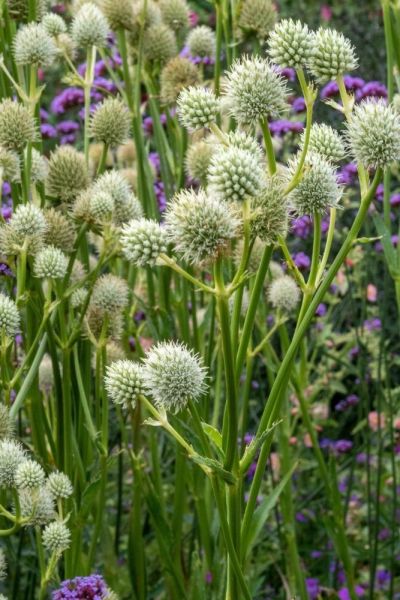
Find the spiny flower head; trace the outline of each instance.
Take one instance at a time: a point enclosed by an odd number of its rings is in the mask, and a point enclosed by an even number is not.
[[[31,148],[31,165],[30,178],[32,182],[44,182],[48,174],[48,163],[47,159],[34,148]],[[27,152],[25,149],[25,155]]]
[[[303,68],[307,65],[313,50],[313,38],[309,31],[308,27],[300,21],[295,21],[291,19],[284,19],[275,25],[274,29],[271,33],[268,42],[269,46],[268,51],[270,57],[273,62],[281,67]]]
[[[112,31],[118,31],[119,29],[132,30],[134,26],[134,16],[132,4],[131,0],[102,0],[101,7],[102,10]]]
[[[15,61],[18,65],[41,66],[48,66],[52,64],[57,54],[57,48],[52,38],[47,32],[43,25],[35,23],[30,23],[23,26],[18,30],[13,42],[13,48]]]
[[[252,210],[251,227],[252,233],[265,243],[270,244],[277,244],[279,236],[286,238],[288,230],[288,220],[289,212],[285,194],[285,179],[278,173],[267,179],[266,184],[261,193],[252,199]]]
[[[258,156],[261,161],[262,157],[262,151],[260,146],[257,141],[254,137],[239,129],[237,129],[228,133],[227,140],[228,145],[237,148],[248,151],[256,156]]]
[[[17,333],[19,328],[20,320],[19,312],[17,308],[16,303],[10,298],[4,294],[5,293],[0,292],[0,338],[4,335],[11,339],[14,338]]]
[[[119,312],[127,306],[128,300],[128,287],[126,281],[120,277],[112,274],[104,274],[95,283],[91,300],[91,304],[105,313],[111,314],[115,312]]]
[[[162,19],[160,8],[158,4],[151,0],[137,0],[132,4],[133,16],[133,22],[130,37],[131,42],[134,47],[137,45],[141,28],[146,32],[152,26],[161,23]]]
[[[131,119],[129,111],[125,104],[118,98],[109,97],[105,99],[101,104],[97,105],[96,109],[92,115],[90,124],[91,134],[95,139],[104,143],[110,146],[115,146],[122,143],[127,140],[129,136]]]
[[[191,30],[186,39],[186,44],[189,50],[191,56],[204,58],[208,57],[214,60],[216,52],[216,39],[215,32],[209,27],[205,25],[200,25]]]
[[[161,90],[161,98],[164,103],[169,104],[175,103],[182,90],[191,86],[198,84],[200,80],[200,76],[198,68],[188,59],[180,56],[176,56],[168,61],[162,70],[160,78]]]
[[[189,400],[197,401],[206,390],[205,380],[206,376],[205,369],[201,362],[199,356],[182,344],[171,342],[161,342],[151,348],[145,359],[143,374],[145,388],[154,401],[156,406],[167,411],[176,412],[183,409],[187,404]]]
[[[212,91],[207,88],[195,87],[189,87],[181,92],[178,98],[178,113],[179,119],[184,127],[191,131],[207,127],[212,123],[215,122],[220,109],[220,104],[218,99]]]
[[[110,193],[105,192],[97,191],[90,196],[90,203],[89,207],[91,216],[97,221],[101,222],[109,220],[114,210],[114,202],[113,198]]]
[[[73,249],[76,238],[76,233],[72,223],[61,211],[53,208],[51,208],[46,210],[44,214],[47,226],[44,238],[44,243],[47,245],[52,245],[66,253],[70,253]]]
[[[123,226],[120,240],[123,254],[127,260],[138,266],[144,266],[153,265],[161,253],[165,253],[167,249],[166,231],[155,221],[143,218],[142,219],[134,220]]]
[[[259,161],[259,157],[248,151],[233,147],[230,147],[213,155],[210,164],[208,177],[209,189],[210,193],[222,200],[231,201],[243,200],[247,196],[255,196],[261,191],[264,181],[264,173]]]
[[[47,193],[63,202],[70,202],[75,199],[79,192],[85,189],[88,184],[88,173],[86,167],[84,155],[71,146],[59,146],[55,151],[51,153],[49,163],[49,170],[46,183],[47,189]]]
[[[249,36],[254,36],[263,41],[267,38],[274,25],[276,18],[276,10],[274,4],[269,0],[243,0],[240,4],[239,16],[237,22],[240,38],[242,39]]]
[[[65,499],[71,496],[73,492],[73,487],[69,478],[65,473],[56,471],[58,472],[51,473],[47,479],[46,486],[52,496],[56,500]]]
[[[345,145],[345,142],[338,132],[337,132],[330,126],[323,123],[321,124],[314,123],[311,128],[309,142],[308,151],[318,154],[326,160],[334,164],[338,163],[344,159],[347,153]],[[301,147],[304,145],[305,133],[303,132],[301,139]]]
[[[400,159],[400,116],[390,105],[386,105],[384,101],[371,99],[363,102],[355,107],[351,120],[347,125],[347,136],[351,151],[357,160],[367,167],[379,167],[383,168]]]
[[[21,516],[25,518],[29,518],[28,524],[32,526],[43,526],[50,522],[55,516],[54,500],[46,486],[45,486],[33,491],[26,489],[19,490],[19,499],[21,512]]]
[[[16,152],[0,146],[0,168],[1,178],[11,182],[20,181],[20,163],[18,155]]]
[[[200,140],[193,143],[187,149],[185,160],[185,166],[187,174],[193,179],[199,181],[202,185],[206,185],[208,176],[208,171],[211,159],[216,149],[215,145],[206,140]]]
[[[235,61],[227,74],[224,90],[227,104],[233,117],[241,124],[254,125],[261,119],[268,117],[277,118],[287,109],[287,102],[288,90],[284,80],[267,60],[259,57],[244,57]]]
[[[41,23],[43,27],[50,36],[55,37],[61,34],[65,34],[67,31],[67,27],[65,22],[63,18],[59,15],[55,13],[48,13],[43,16]]]
[[[114,403],[121,406],[125,409],[134,408],[139,396],[143,393],[143,375],[142,377],[143,368],[141,364],[128,360],[118,360],[106,368],[105,387],[109,396]]]
[[[300,298],[300,291],[294,279],[288,275],[284,275],[273,280],[269,287],[269,299],[273,307],[286,312],[292,312],[296,307]]]
[[[189,7],[185,0],[160,0],[159,5],[161,12],[163,22],[167,25],[174,31],[177,33],[184,31],[189,27]]]
[[[5,97],[0,103],[0,145],[7,149],[15,151],[20,154],[28,142],[35,142],[38,136],[36,124],[31,112],[22,104]]]
[[[44,214],[44,212],[33,204],[24,204],[26,205],[19,204],[9,222],[10,225],[17,234],[22,238],[34,235],[42,235],[46,232],[47,226]]]
[[[105,193],[111,196],[114,202],[116,216],[119,223],[123,222],[120,216],[124,215],[127,210],[131,208],[132,202],[132,191],[128,182],[119,171],[113,170],[108,170],[95,180],[95,181],[91,188],[91,193],[94,195],[100,192]],[[141,210],[138,207],[137,210]]]
[[[309,68],[311,72],[318,81],[322,83],[340,76],[357,68],[358,64],[354,49],[350,41],[339,32],[328,28],[320,28],[317,32],[313,34],[313,49],[309,61]]]
[[[177,193],[168,206],[165,220],[168,237],[173,244],[176,251],[182,255],[184,260],[197,265],[206,262],[212,262],[225,252],[230,242],[236,237],[240,224],[232,205],[218,200],[203,190],[199,190],[196,194],[193,190],[183,190]]]
[[[0,487],[15,487],[15,478],[16,472],[19,466],[26,458],[25,452],[20,443],[11,439],[0,440]]]
[[[91,46],[95,46],[101,48],[105,46],[109,29],[107,21],[105,17],[98,7],[93,2],[85,2],[80,9],[72,21],[71,35],[78,48],[87,48]]]
[[[37,253],[34,262],[34,273],[36,277],[40,278],[59,279],[64,277],[67,271],[68,264],[68,260],[65,254],[58,248],[54,246],[46,246]]]
[[[54,521],[46,526],[43,532],[43,546],[48,550],[53,553],[53,552],[60,554],[69,548],[71,540],[71,536],[70,531],[64,523],[60,521]]]
[[[298,215],[311,215],[315,213],[324,214],[330,207],[337,207],[342,195],[342,190],[338,184],[336,174],[330,163],[316,154],[309,154],[306,159],[302,178],[295,189],[290,193],[289,198],[294,209]],[[291,163],[290,169],[294,174],[296,167],[296,160]]]
[[[144,38],[144,53],[145,57],[148,61],[164,65],[170,59],[177,54],[178,51],[175,33],[166,25],[162,23],[149,27]]]
[[[16,471],[15,477],[15,481],[16,487],[20,489],[35,490],[42,486],[45,480],[45,473],[43,469],[40,464],[35,461],[28,459],[21,463],[18,467]]]

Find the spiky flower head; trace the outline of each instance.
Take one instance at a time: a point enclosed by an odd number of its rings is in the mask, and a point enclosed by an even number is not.
[[[392,104],[393,109],[398,113],[400,113],[400,95],[399,93],[395,93],[393,97]]]
[[[115,146],[122,143],[128,139],[130,130],[131,117],[128,109],[124,103],[118,98],[109,97],[96,107],[96,109],[92,115],[90,126],[91,134],[95,139],[104,143],[110,146]]]
[[[128,300],[128,287],[126,281],[120,277],[109,273],[101,276],[96,282],[94,286],[91,301],[92,306],[99,309],[104,313],[110,314],[119,312],[127,306]]]
[[[114,210],[114,202],[113,197],[108,193],[99,191],[90,196],[90,213],[96,221],[100,222],[109,221],[112,214]]]
[[[131,0],[102,0],[101,7],[102,10],[112,31],[117,31],[121,29],[130,30],[134,27],[134,15]]]
[[[273,27],[276,19],[276,10],[274,4],[269,0],[243,0],[240,5],[239,15],[237,23],[239,36],[242,39],[247,37],[254,36],[263,42],[268,37],[269,33]]]
[[[15,476],[15,481],[16,487],[20,489],[35,490],[42,486],[45,480],[45,473],[43,469],[40,464],[35,461],[28,459],[18,465]]]
[[[32,182],[36,183],[45,181],[48,174],[48,160],[39,152],[35,148],[31,148],[31,165],[30,178]],[[27,154],[27,150],[25,150],[25,154]]]
[[[200,140],[193,143],[187,149],[185,160],[185,166],[187,174],[193,179],[199,181],[202,185],[206,185],[208,176],[208,171],[211,159],[216,150],[215,145],[205,140]]]
[[[200,189],[197,193],[192,190],[183,190],[176,194],[168,206],[165,219],[168,238],[173,244],[176,251],[181,254],[184,260],[196,265],[206,262],[212,262],[225,252],[231,241],[236,237],[240,223],[232,204],[217,200],[215,197]]]
[[[0,547],[0,580],[4,580],[7,574],[7,562],[4,550]],[[7,600],[5,596],[3,596],[4,600]],[[0,595],[0,600],[1,600],[1,596]]]
[[[200,80],[200,76],[198,68],[189,59],[179,56],[177,56],[168,61],[161,73],[160,79],[161,89],[161,98],[164,103],[169,104],[175,103],[182,90],[191,86],[194,86],[198,84]]]
[[[10,416],[8,407],[1,403],[0,408],[0,440],[14,436],[14,424]]]
[[[67,31],[67,27],[65,22],[63,18],[59,15],[55,13],[48,13],[43,16],[41,23],[43,27],[50,36],[55,37],[61,34],[65,34]]]
[[[51,473],[47,479],[46,486],[52,496],[56,500],[65,499],[71,496],[73,492],[73,487],[71,482],[69,478],[65,473],[56,471],[58,472]]]
[[[43,244],[43,240],[47,227],[43,211],[39,208],[32,204],[21,205],[17,207],[10,220],[7,224],[0,228],[0,251],[5,254],[16,255],[20,253],[23,247],[25,252],[32,254],[36,253],[40,249]]]
[[[190,131],[192,131],[206,127],[215,122],[220,109],[220,102],[213,92],[209,88],[195,87],[189,87],[180,93],[177,101],[178,107],[178,114],[181,124]]]
[[[299,215],[311,215],[315,213],[323,214],[330,208],[337,207],[342,195],[342,189],[338,184],[336,174],[331,164],[317,154],[309,154],[306,159],[302,178],[296,187],[289,195],[289,199],[295,211]],[[291,170],[293,174],[296,169],[296,159],[291,164]]]
[[[22,26],[18,31],[13,41],[13,50],[15,61],[18,65],[38,66],[48,66],[53,63],[57,54],[57,48],[52,38],[47,32],[43,25],[35,23],[30,23]]]
[[[67,33],[61,33],[55,38],[55,42],[61,56],[66,55],[71,61],[75,59],[77,48],[75,43],[71,36]]]
[[[76,238],[76,233],[72,223],[61,211],[53,208],[49,208],[44,212],[47,228],[44,238],[45,245],[52,245],[68,254],[73,250]]]
[[[233,147],[230,147],[213,155],[210,164],[208,178],[209,190],[210,194],[214,194],[219,199],[232,202],[245,199],[248,196],[255,196],[260,193],[264,183],[264,172],[261,166],[258,156],[248,151]]]
[[[15,487],[15,478],[16,472],[19,466],[26,458],[25,452],[20,443],[11,439],[0,440],[0,487]]]
[[[39,367],[38,376],[39,382],[39,388],[42,393],[46,396],[50,394],[54,386],[54,377],[53,364],[50,355],[46,353],[43,357]]]
[[[276,244],[280,236],[286,238],[288,230],[288,222],[289,212],[288,205],[285,194],[285,181],[283,176],[279,173],[267,179],[266,184],[261,193],[252,199],[252,208],[251,229],[252,233],[265,243],[272,245]]]
[[[177,33],[184,31],[189,27],[189,7],[185,0],[160,0],[159,5],[163,22],[167,25],[174,31]]]
[[[132,29],[130,35],[131,44],[136,47],[138,42],[141,29],[147,33],[147,30],[152,26],[161,23],[162,19],[159,4],[151,0],[137,0],[132,4],[133,18]]]
[[[262,159],[262,151],[260,146],[256,139],[242,130],[237,129],[228,133],[227,137],[227,141],[228,145],[240,149],[245,150]]]
[[[271,33],[268,42],[269,47],[268,52],[272,62],[282,67],[302,68],[307,65],[313,50],[313,38],[307,26],[300,21],[295,21],[291,19],[284,19],[275,25],[274,29]]]
[[[11,182],[20,181],[20,163],[18,155],[13,151],[6,148],[0,146],[0,170],[1,178]]]
[[[71,298],[71,304],[73,308],[77,309],[83,306],[84,303],[88,292],[86,288],[82,287],[77,289],[72,293]]]
[[[109,29],[107,21],[100,9],[93,2],[85,2],[76,15],[73,20],[71,30],[71,35],[73,40],[79,48],[87,48],[93,46],[100,48],[105,46]]]
[[[68,260],[65,254],[60,249],[53,246],[46,246],[39,251],[35,257],[34,264],[34,273],[36,277],[40,278],[59,279],[64,277],[67,271],[68,264]]]
[[[300,298],[300,291],[294,279],[288,275],[284,275],[277,278],[272,281],[269,287],[269,300],[274,308],[287,312],[293,311],[296,307]]]
[[[71,146],[66,145],[57,147],[55,151],[50,154],[48,178],[46,179],[47,193],[63,202],[71,202],[75,199],[79,192],[86,188],[89,180],[84,155]]]
[[[60,554],[69,548],[71,539],[70,531],[63,522],[59,521],[54,521],[46,526],[43,532],[43,546],[48,550],[53,553]]]
[[[323,123],[320,124],[314,123],[311,128],[308,149],[309,152],[317,153],[323,158],[333,164],[339,163],[341,161],[346,157],[347,152],[344,139],[330,126]],[[301,137],[300,146],[303,147],[305,138],[305,132],[303,132]]]
[[[148,219],[142,218],[137,220],[133,220],[123,226],[120,240],[123,254],[127,260],[138,266],[144,266],[153,265],[161,253],[165,253],[167,249],[167,241],[165,229],[160,226],[158,222]]]
[[[139,396],[143,393],[143,366],[135,362],[128,360],[118,360],[107,367],[105,379],[105,387],[109,396],[114,403],[121,406],[125,409],[134,408]]]
[[[143,372],[144,386],[147,392],[153,399],[156,406],[167,411],[177,412],[185,407],[189,400],[197,401],[206,390],[206,371],[199,356],[182,344],[173,342],[161,342],[151,348],[145,359]]]
[[[91,194],[94,196],[100,192],[105,193],[111,196],[114,202],[114,213],[113,218],[116,225],[121,225],[132,219],[136,219],[142,217],[142,209],[138,200],[134,195],[128,182],[121,172],[114,170],[110,170],[98,177],[91,188]]]
[[[227,104],[232,115],[239,124],[250,125],[256,124],[259,120],[267,117],[278,118],[287,108],[286,100],[288,95],[288,90],[284,80],[267,60],[256,56],[251,58],[244,57],[235,61],[227,74],[224,90]]]
[[[9,150],[13,150],[20,154],[28,142],[36,142],[38,136],[37,129],[34,118],[29,110],[22,104],[5,97],[0,103],[0,145]]]
[[[54,504],[54,500],[46,486],[45,486],[33,491],[27,489],[19,490],[19,500],[21,512],[21,516],[25,518],[29,518],[28,524],[32,526],[42,526],[48,524],[56,516]]]
[[[357,68],[358,63],[354,48],[349,40],[341,33],[335,30],[328,28],[320,28],[317,32],[313,34],[313,49],[309,61],[309,68],[311,72],[318,81],[322,83],[340,76]]]
[[[216,36],[214,31],[209,27],[205,25],[200,25],[191,30],[188,35],[185,43],[189,50],[191,56],[195,57],[215,59],[216,51]]]
[[[144,53],[145,57],[148,61],[163,65],[170,59],[177,54],[178,51],[175,33],[165,24],[161,23],[149,27],[144,38]]]
[[[5,336],[11,339],[15,336],[18,331],[20,320],[19,312],[17,308],[16,303],[10,298],[4,294],[5,293],[0,292],[0,337]]]
[[[382,99],[376,100],[371,99],[363,102],[355,107],[353,113],[351,121],[347,125],[347,135],[351,152],[357,160],[367,167],[379,167],[383,168],[400,159],[400,116],[390,105],[386,105]]]

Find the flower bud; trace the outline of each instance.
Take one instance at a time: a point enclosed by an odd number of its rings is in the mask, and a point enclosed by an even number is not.
[[[283,68],[290,67],[297,69],[306,67],[313,50],[313,38],[309,31],[307,25],[303,25],[300,21],[295,21],[291,19],[284,19],[275,25],[275,27],[271,34],[268,42],[269,46],[268,52],[270,57],[273,62]]]
[[[69,548],[71,540],[70,530],[66,526],[63,522],[58,521],[54,521],[45,527],[42,538],[43,540],[43,546],[52,553],[60,554]]]
[[[0,145],[9,150],[13,150],[20,154],[28,142],[35,142],[38,137],[37,128],[33,117],[28,109],[22,104],[5,97],[0,103]]]
[[[178,114],[181,124],[190,131],[208,127],[211,123],[215,122],[220,109],[220,104],[218,99],[212,91],[207,88],[191,87],[182,91],[179,96],[177,101],[178,107]]]
[[[120,241],[121,241],[122,251],[126,259],[137,266],[149,266],[154,264],[160,254],[166,252],[167,248],[166,231],[155,221],[143,218],[142,219],[134,220],[123,226]]]
[[[287,312],[292,312],[298,304],[300,297],[300,291],[296,283],[293,278],[287,275],[284,275],[273,280],[269,288],[269,300],[274,308]]]
[[[313,50],[309,60],[309,68],[311,72],[318,81],[322,83],[335,78],[356,69],[358,64],[354,49],[350,41],[337,31],[327,28],[320,28],[313,36]]]
[[[129,111],[123,102],[118,98],[109,97],[96,107],[96,109],[92,115],[90,124],[91,134],[95,139],[110,146],[116,146],[122,143],[128,139],[130,130],[131,117]]]
[[[105,387],[109,396],[114,403],[121,406],[125,409],[134,408],[139,396],[143,393],[143,377],[142,375],[143,367],[137,363],[129,360],[118,360],[107,367],[105,379]]]
[[[265,180],[264,173],[258,157],[250,152],[233,147],[230,147],[220,152],[215,153],[211,160],[208,175],[209,191],[219,199],[230,202],[243,200],[248,196],[255,196],[260,193]]]
[[[68,264],[68,260],[64,253],[60,249],[53,246],[46,246],[38,252],[39,253],[35,256],[34,267],[34,273],[36,277],[41,278],[58,279],[62,278],[66,275]]]

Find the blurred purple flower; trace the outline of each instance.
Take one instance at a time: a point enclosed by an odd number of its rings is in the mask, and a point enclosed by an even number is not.
[[[294,235],[299,238],[304,239],[308,237],[311,232],[312,228],[312,221],[310,217],[305,215],[297,218],[292,221],[291,226]]]
[[[301,133],[304,129],[304,123],[299,121],[281,120],[277,120],[269,123],[269,128],[273,136],[281,137],[288,133]]]
[[[311,262],[310,258],[303,252],[298,252],[292,256],[294,263],[300,270],[304,270],[309,269]]]
[[[368,97],[372,97],[387,98],[387,90],[386,86],[382,83],[378,81],[370,81],[365,84],[362,88],[357,90],[356,95],[356,100],[360,101]]]
[[[302,97],[298,97],[293,100],[292,104],[292,108],[293,112],[297,113],[301,113],[306,111],[306,106],[305,99]]]

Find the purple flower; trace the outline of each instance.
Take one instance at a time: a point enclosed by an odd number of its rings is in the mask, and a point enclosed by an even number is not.
[[[364,326],[367,331],[379,331],[381,328],[381,320],[378,318],[371,318],[373,319],[368,319],[364,321]]]
[[[305,215],[297,218],[292,221],[291,228],[295,236],[304,239],[308,237],[312,229],[312,221],[309,216]]]
[[[333,444],[332,448],[335,453],[339,454],[343,454],[348,452],[352,449],[353,445],[353,443],[349,440],[348,440],[342,439],[344,440],[339,440],[333,443]]]
[[[306,108],[306,106],[305,99],[302,97],[298,97],[293,100],[292,105],[292,109],[294,113],[300,113],[305,112]]]
[[[376,579],[376,583],[378,588],[382,588],[386,587],[389,583],[391,578],[391,576],[390,572],[384,569],[379,569],[377,570]]]
[[[269,128],[273,136],[281,137],[288,133],[301,133],[304,129],[304,123],[299,121],[281,120],[277,120],[269,123]]]
[[[293,260],[295,264],[300,270],[304,270],[309,269],[311,262],[310,258],[303,252],[298,252],[292,256]]]
[[[316,578],[306,578],[305,582],[307,590],[310,600],[317,600],[318,597],[320,592],[319,580]]]
[[[390,201],[391,206],[396,207],[400,205],[400,193],[396,193],[391,196]]]
[[[76,87],[70,87],[65,89],[59,94],[55,96],[51,104],[51,108],[52,112],[58,115],[63,114],[67,109],[84,104],[84,93],[83,89]]]
[[[63,120],[58,123],[56,127],[57,131],[61,134],[69,134],[75,132],[79,130],[79,125],[77,122],[70,120]]]
[[[355,178],[357,174],[357,165],[354,163],[348,163],[341,168],[338,172],[338,183],[346,185],[350,185],[354,183]]]
[[[387,98],[387,89],[385,85],[378,81],[371,81],[366,83],[363,87],[356,92],[356,98],[358,102],[368,97],[372,97]]]
[[[192,55],[190,52],[189,48],[186,44],[181,51],[179,56],[186,58],[190,61],[195,64],[214,65],[215,61],[214,57],[208,56],[204,56]]]
[[[55,600],[71,599],[78,600],[100,600],[107,597],[108,589],[103,578],[99,575],[94,574],[87,576],[73,578],[75,579],[66,580],[62,582],[60,588],[52,593],[52,599]]]
[[[326,305],[324,303],[320,303],[317,308],[315,313],[317,317],[322,317],[326,315],[327,309]]]
[[[5,205],[1,207],[1,214],[4,219],[4,220],[8,221],[11,218],[12,214],[12,206],[9,206]],[[3,186],[3,193],[5,193],[4,190],[4,183]]]
[[[14,274],[10,268],[6,263],[2,262],[0,262],[0,276],[5,276],[10,277],[8,276],[14,277]]]
[[[296,77],[296,73],[294,69],[289,67],[282,68],[278,67],[277,66],[276,70],[280,75],[290,81],[295,81]]]
[[[347,91],[353,91],[357,90],[361,88],[365,85],[365,81],[362,79],[357,77],[345,76],[344,79],[345,86]],[[322,99],[331,98],[339,94],[339,90],[338,85],[335,81],[331,81],[326,85],[322,89],[320,95]]]
[[[57,137],[57,132],[56,128],[52,126],[53,125],[46,123],[44,123],[40,125],[40,129],[42,137],[45,139],[52,139],[56,137]]]

